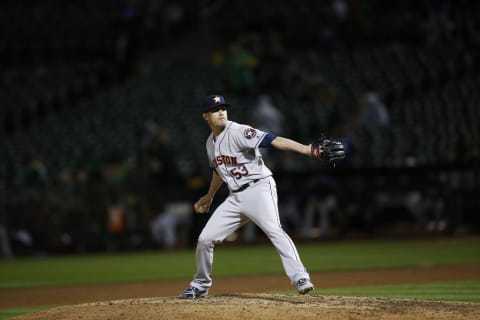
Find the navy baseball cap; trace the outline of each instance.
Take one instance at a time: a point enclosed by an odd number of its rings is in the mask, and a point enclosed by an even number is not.
[[[205,99],[202,106],[203,107],[203,111],[204,113],[216,108],[220,106],[225,106],[226,108],[230,107],[230,104],[226,103],[225,99],[223,96],[219,95],[208,95]]]

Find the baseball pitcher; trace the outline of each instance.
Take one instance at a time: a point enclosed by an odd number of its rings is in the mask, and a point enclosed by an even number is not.
[[[294,243],[281,227],[279,216],[276,183],[269,168],[265,165],[259,148],[273,147],[280,150],[291,151],[325,161],[334,161],[345,157],[344,146],[340,142],[323,138],[311,145],[305,145],[290,139],[274,135],[228,119],[227,110],[230,106],[221,95],[208,95],[203,104],[203,118],[209,125],[211,132],[206,142],[208,160],[213,172],[208,192],[194,204],[194,210],[198,213],[208,212],[216,193],[225,182],[230,192],[228,196],[211,216],[199,236],[196,248],[196,257],[197,271],[188,287],[179,297],[185,299],[193,299],[207,296],[212,283],[211,277],[214,246],[220,243],[231,234],[249,221],[253,221],[266,235],[275,247],[280,256],[285,272],[292,284],[301,295],[315,289],[309,275],[300,258]]]

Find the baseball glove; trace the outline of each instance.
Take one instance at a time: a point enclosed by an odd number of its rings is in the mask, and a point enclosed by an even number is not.
[[[320,159],[328,162],[332,162],[344,158],[345,154],[344,145],[339,141],[331,139],[327,139],[323,137],[316,142],[311,144],[311,156],[315,159]]]

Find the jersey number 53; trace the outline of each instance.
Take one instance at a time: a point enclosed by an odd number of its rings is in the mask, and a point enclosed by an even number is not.
[[[230,170],[231,173],[237,180],[242,178],[244,176],[248,175],[249,172],[248,171],[245,165],[240,165]]]

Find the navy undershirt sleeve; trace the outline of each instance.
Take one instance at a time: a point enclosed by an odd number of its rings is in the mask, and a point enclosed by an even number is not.
[[[267,133],[264,137],[263,139],[259,145],[259,147],[264,148],[266,148],[270,146],[272,141],[276,138],[276,135],[269,133]]]

